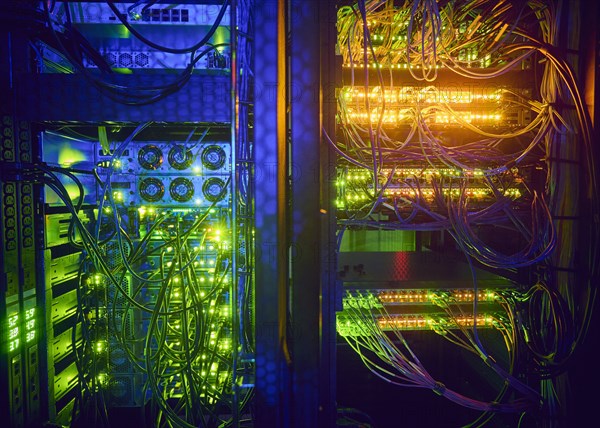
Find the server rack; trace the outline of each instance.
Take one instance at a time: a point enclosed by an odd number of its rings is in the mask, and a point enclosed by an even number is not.
[[[232,402],[251,405],[215,409],[216,418],[242,426],[324,426],[340,424],[420,420],[428,399],[377,384],[360,362],[351,359],[344,342],[364,335],[351,311],[376,322],[384,335],[398,329],[430,365],[438,353],[444,356],[442,375],[465,365],[483,371],[480,360],[456,352],[450,345],[432,345],[429,321],[435,320],[439,334],[475,325],[490,343],[489,351],[503,364],[495,317],[472,317],[473,300],[483,309],[499,312],[496,296],[522,290],[538,272],[534,269],[490,271],[473,269],[461,262],[447,234],[428,231],[385,231],[393,221],[395,200],[412,200],[416,186],[432,192],[428,167],[400,162],[384,173],[392,185],[374,182],[367,169],[346,164],[339,151],[344,131],[336,114],[340,100],[355,105],[353,120],[364,127],[373,111],[356,101],[365,75],[375,82],[377,71],[354,70],[354,88],[349,89],[349,72],[360,62],[344,63],[338,30],[350,5],[357,22],[388,7],[389,16],[407,16],[405,11],[438,2],[277,2],[231,2],[227,17],[236,27],[223,23],[213,40],[230,35],[230,47],[204,58],[178,90],[152,103],[131,107],[114,101],[110,95],[132,103],[138,101],[117,86],[168,86],[176,72],[187,69],[186,61],[148,50],[124,32],[118,16],[104,2],[64,2],[50,12],[57,23],[65,23],[69,7],[71,24],[89,39],[99,55],[86,53],[80,58],[83,69],[99,74],[109,68],[119,72],[107,97],[80,71],[71,75],[69,62],[52,50],[69,41],[61,36],[54,46],[27,43],[44,36],[35,22],[44,14],[40,3],[22,1],[6,14],[14,23],[3,36],[3,57],[13,61],[2,70],[3,86],[11,96],[11,104],[3,105],[2,223],[4,298],[0,307],[9,351],[2,353],[2,402],[11,404],[6,413],[14,426],[33,426],[48,421],[66,425],[87,422],[106,404],[113,424],[133,415],[148,424],[157,414],[150,404],[147,375],[132,356],[156,353],[161,344],[142,345],[139,341],[155,322],[132,304],[156,302],[161,291],[133,275],[162,263],[152,252],[161,242],[143,236],[162,209],[201,211],[207,207],[187,199],[190,181],[194,189],[214,189],[215,198],[226,183],[232,190],[222,213],[231,232],[231,286],[221,296],[230,315],[225,317],[232,343],[241,345],[224,370],[238,382],[221,382]],[[72,217],[43,185],[36,163],[86,169],[92,161],[116,183],[110,204],[133,237],[133,245],[117,241],[105,245],[101,257],[109,271],[126,272],[121,278],[109,278],[92,263],[80,264],[85,255],[73,246]],[[188,1],[174,6],[120,4],[122,17],[168,44],[192,28],[209,27],[218,13],[220,3]],[[494,91],[484,91],[483,113],[469,121],[500,130],[502,125],[482,122],[510,120],[513,128],[532,122],[531,109],[518,107],[497,113],[496,88],[520,89],[520,96],[536,98],[538,89],[532,70],[543,67],[523,60],[521,71],[494,81]],[[459,82],[465,93],[424,92],[402,71],[392,71],[408,105],[423,104],[428,95],[450,104],[462,96],[477,93],[469,79]],[[577,21],[595,15],[562,10],[560,36],[553,46],[566,50],[571,66],[577,62],[575,51],[596,40],[594,32],[568,40],[566,28],[579,28]],[[103,201],[102,188],[90,178],[75,222],[92,229]],[[388,206],[372,215],[371,225],[352,225],[343,237],[336,236],[379,185]],[[200,177],[186,162],[197,141],[209,126],[208,162],[220,163],[224,151],[228,170],[202,168]],[[533,168],[515,173],[506,189],[514,202],[529,191],[523,183],[543,192],[544,177]],[[554,219],[564,231],[596,209],[593,197],[582,192],[572,211],[559,213]],[[580,155],[566,149],[551,156],[554,170],[570,174],[581,169]],[[185,399],[176,365],[164,384],[172,393],[161,411]],[[435,400],[439,415],[426,423],[460,422],[468,414]],[[572,274],[592,283],[597,274],[562,266],[556,260],[556,283],[570,281]],[[147,120],[155,123],[140,131],[115,169],[113,153]],[[370,25],[371,44],[377,49],[389,42],[384,23]],[[573,420],[578,412],[542,407],[542,420]],[[481,196],[479,210],[494,200],[488,187],[474,179],[470,197]],[[433,117],[434,124],[449,134],[459,131],[449,112]],[[440,305],[451,298],[467,314],[459,320],[445,315]],[[457,34],[477,36],[477,7]],[[78,401],[87,389],[102,399],[90,412]],[[397,397],[417,410],[397,413],[388,397]],[[150,242],[145,261],[131,256],[138,242]],[[76,149],[75,158],[59,160],[60,146],[67,143]],[[484,374],[471,392],[482,397],[490,392]],[[594,253],[585,231],[577,238],[585,252]],[[486,292],[477,294],[468,276],[474,272]],[[183,416],[200,425],[211,422],[192,412]],[[596,63],[589,51],[579,59],[583,67]],[[458,61],[473,62],[474,52],[457,53]],[[537,389],[537,378],[524,376],[518,381]],[[444,396],[447,386],[433,382],[430,389]],[[219,255],[207,249],[204,260],[218,263]],[[166,324],[177,325],[177,317],[161,314]],[[577,188],[587,188],[593,183],[582,176]],[[442,185],[441,192],[451,200],[453,188]],[[89,354],[87,369],[80,366],[81,354]],[[568,133],[557,147],[572,146]],[[191,249],[203,239],[199,235],[189,240]],[[569,107],[556,105],[569,121]],[[202,278],[207,269],[197,268],[193,277]],[[175,341],[179,334],[164,335],[165,342]],[[472,67],[485,70],[487,58]],[[449,378],[464,387],[462,376]],[[422,176],[405,186],[416,171]],[[66,91],[77,94],[64,103]],[[575,242],[566,232],[563,244]],[[129,270],[123,261],[138,263]],[[386,270],[395,265],[404,272]],[[595,84],[585,83],[589,93]]]

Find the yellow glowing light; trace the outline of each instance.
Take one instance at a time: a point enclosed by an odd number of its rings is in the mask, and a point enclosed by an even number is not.
[[[65,143],[60,146],[58,150],[58,163],[63,166],[68,166],[74,163],[78,162],[85,161],[87,158],[86,154],[80,151],[75,149],[69,144]]]

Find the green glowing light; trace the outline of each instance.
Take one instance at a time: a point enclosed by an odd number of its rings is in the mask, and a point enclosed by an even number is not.
[[[9,352],[11,352],[16,350],[19,348],[20,342],[18,338],[9,342]]]
[[[20,315],[16,314],[11,316],[8,318],[8,327],[11,328],[17,326],[19,316]]]
[[[11,340],[17,338],[19,335],[19,328],[18,326],[9,330],[9,340]]]
[[[97,383],[102,386],[106,385],[108,382],[108,376],[104,372],[100,373],[96,376]]]

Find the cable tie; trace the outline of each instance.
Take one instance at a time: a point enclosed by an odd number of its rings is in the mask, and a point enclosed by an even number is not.
[[[441,382],[437,381],[432,389],[434,393],[435,393],[440,396],[443,396],[446,390],[446,389],[445,385]]]

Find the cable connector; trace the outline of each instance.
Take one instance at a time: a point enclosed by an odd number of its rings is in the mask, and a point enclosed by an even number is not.
[[[435,393],[440,396],[443,396],[446,390],[446,386],[441,382],[437,381],[433,387],[432,389],[434,393]]]
[[[3,181],[28,181],[37,180],[44,173],[37,167],[42,166],[46,167],[46,164],[42,162],[37,163],[25,162],[6,162],[2,161],[0,164],[0,178]]]

